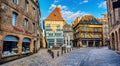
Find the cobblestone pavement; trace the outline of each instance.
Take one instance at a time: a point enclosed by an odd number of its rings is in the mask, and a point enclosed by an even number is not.
[[[74,50],[71,52],[64,54],[61,56],[57,58],[53,59],[51,57],[44,49],[44,51],[40,51],[40,52],[34,55],[21,59],[17,60],[1,65],[2,66],[120,66],[120,55],[119,55],[114,51],[110,50],[105,47],[101,48],[82,48]]]

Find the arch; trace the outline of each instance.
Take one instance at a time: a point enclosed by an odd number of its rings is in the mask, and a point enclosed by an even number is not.
[[[18,47],[17,46],[19,38],[15,36],[7,35],[9,36],[5,36],[3,40],[3,48],[2,52],[3,54],[1,55],[6,56],[13,55],[18,53]]]
[[[112,49],[115,50],[115,37],[113,36],[115,36],[113,32],[111,35],[112,41],[111,45],[112,43]]]
[[[4,37],[4,41],[18,41],[19,38],[15,36],[9,35],[8,35]]]
[[[118,43],[118,34],[116,30],[115,32],[116,38],[115,36],[116,42],[115,40],[116,44],[116,50],[119,50],[118,45],[119,41]]]
[[[30,44],[31,40],[28,38],[24,38],[22,42],[22,53],[30,52]]]

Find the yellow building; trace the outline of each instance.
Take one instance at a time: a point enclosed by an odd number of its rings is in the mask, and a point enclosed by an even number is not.
[[[59,11],[61,11],[59,7],[56,7],[52,12],[44,21],[44,26],[45,34],[47,45],[48,48],[55,45],[63,45],[64,43],[64,38],[63,27],[66,23],[62,17],[61,12]]]
[[[101,23],[97,21],[97,19],[90,15],[86,15],[82,17],[79,22],[75,22],[78,24],[74,25],[76,23],[73,23],[74,27],[73,26],[74,32],[74,46],[78,46],[76,47],[80,46],[82,47],[85,46],[90,46],[88,47],[95,46],[102,46],[103,40],[103,33],[102,24]]]

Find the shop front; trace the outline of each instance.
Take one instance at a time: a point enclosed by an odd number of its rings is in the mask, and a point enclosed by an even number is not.
[[[5,56],[9,56],[18,54],[18,46],[17,48],[18,42],[18,38],[14,36],[7,36],[4,38],[3,45],[2,56],[5,57]]]

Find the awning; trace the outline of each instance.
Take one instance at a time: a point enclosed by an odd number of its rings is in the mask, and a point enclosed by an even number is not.
[[[30,39],[29,38],[25,38],[24,40],[23,38],[23,42],[30,42]]]
[[[13,36],[6,36],[4,39],[4,41],[13,41],[18,42],[18,38]]]

